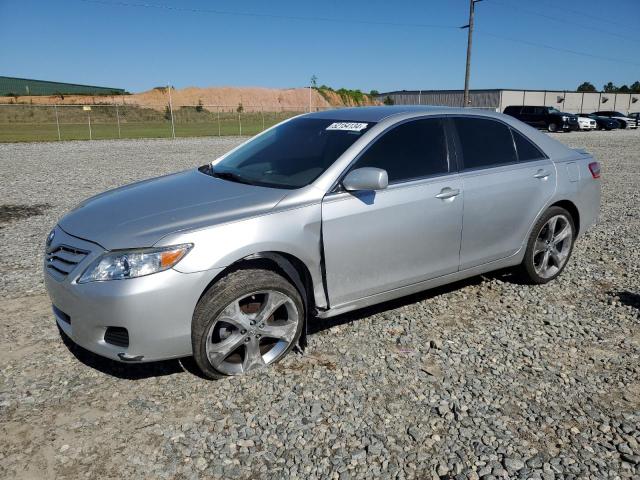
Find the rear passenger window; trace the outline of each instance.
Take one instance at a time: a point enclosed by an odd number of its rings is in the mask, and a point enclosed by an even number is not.
[[[387,171],[390,183],[419,178],[448,172],[448,162],[446,140],[442,121],[438,119],[422,119],[408,122],[396,127],[384,134],[360,157],[354,168],[369,167],[381,168]]]
[[[454,118],[462,150],[464,169],[472,169],[490,167],[517,162],[516,153],[512,136],[509,127],[499,122],[489,119],[464,117]]]
[[[519,162],[526,161],[536,160],[546,158],[544,154],[529,140],[523,135],[517,131],[512,129],[513,136],[516,147]]]

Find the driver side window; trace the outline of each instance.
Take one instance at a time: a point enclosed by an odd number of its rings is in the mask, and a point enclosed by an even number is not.
[[[353,169],[364,167],[374,167],[386,170],[389,178],[389,183],[396,183],[429,176],[448,173],[449,169],[446,138],[442,119],[421,119],[407,122],[397,126],[386,132],[369,147],[357,161]]]

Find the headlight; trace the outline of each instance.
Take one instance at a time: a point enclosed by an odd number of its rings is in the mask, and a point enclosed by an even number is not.
[[[567,116],[562,116],[562,120],[564,121],[568,121],[569,119],[569,117]]]
[[[140,277],[167,270],[177,264],[189,251],[194,244],[182,244],[168,247],[116,251],[107,253],[97,259],[87,268],[78,281],[78,283],[85,283],[95,281],[117,280]]]

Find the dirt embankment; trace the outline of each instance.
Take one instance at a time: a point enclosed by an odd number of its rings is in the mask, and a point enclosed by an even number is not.
[[[194,106],[200,104],[204,106],[222,106],[237,108],[240,104],[245,111],[254,111],[262,109],[281,110],[308,108],[310,101],[309,88],[276,89],[253,87],[213,87],[207,88],[190,87],[182,89],[172,89],[171,94],[171,99],[174,106]],[[113,96],[105,96],[75,95],[0,97],[0,103],[10,103],[44,105],[63,104],[71,105],[98,104],[113,104],[146,106],[160,110],[164,109],[169,103],[169,91],[165,88],[155,88],[148,91],[131,95]],[[350,98],[328,90],[319,91],[314,89],[311,93],[311,105],[313,109],[318,109],[346,106],[357,106],[357,102]],[[365,94],[360,105],[372,105],[378,104]]]

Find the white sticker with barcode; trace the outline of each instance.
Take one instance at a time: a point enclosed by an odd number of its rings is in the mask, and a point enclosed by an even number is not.
[[[327,130],[331,130],[350,131],[359,132],[366,128],[368,125],[367,123],[345,122],[334,122],[325,129]]]

